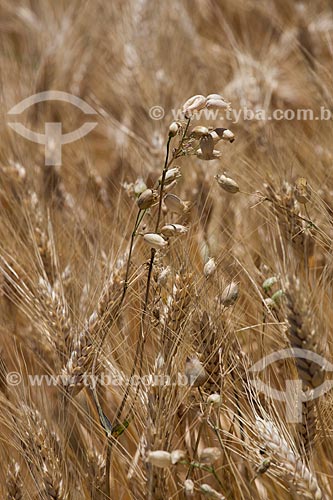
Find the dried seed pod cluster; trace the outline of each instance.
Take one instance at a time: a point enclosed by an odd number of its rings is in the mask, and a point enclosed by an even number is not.
[[[173,161],[179,157],[194,154],[200,159],[207,161],[220,158],[222,153],[213,147],[222,139],[233,143],[234,135],[230,130],[223,128],[214,129],[199,125],[187,132],[188,124],[185,128],[181,122],[175,121],[170,124],[168,146],[170,141],[183,132],[183,136],[179,141],[178,148],[174,149],[172,159],[166,163],[162,174],[156,182],[155,189],[142,189],[137,199],[137,204],[140,210],[146,210],[158,204],[157,224],[154,231],[146,232],[143,236],[144,241],[156,250],[166,247],[168,243],[166,239],[176,235],[186,233],[189,229],[182,224],[174,223],[165,224],[160,229],[159,225],[162,208],[172,214],[183,216],[189,213],[193,203],[184,201],[178,196],[171,192],[181,174],[179,167],[172,166]],[[183,112],[186,118],[190,121],[192,114],[205,108],[214,109],[228,108],[229,105],[220,94],[211,94],[206,97],[199,95],[194,96],[187,100],[183,106]],[[220,175],[217,180],[228,192],[237,192],[238,186],[233,180]],[[213,272],[213,261],[211,261],[203,272],[208,275]],[[162,193],[164,196],[162,201]]]
[[[220,151],[214,148],[221,140],[232,143],[235,139],[233,132],[231,130],[223,128],[216,128],[201,126],[195,126],[191,131],[189,137],[192,148],[192,153],[196,155],[199,159],[206,160],[211,160],[220,158],[222,155]]]

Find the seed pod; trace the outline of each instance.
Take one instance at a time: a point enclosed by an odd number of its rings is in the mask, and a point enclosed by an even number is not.
[[[204,448],[201,452],[199,456],[199,459],[201,463],[211,464],[213,463],[221,457],[221,452],[219,448],[215,447],[207,447],[209,448]]]
[[[216,174],[215,178],[220,186],[226,191],[233,194],[239,192],[239,187],[237,183],[231,178],[227,177],[223,174]]]
[[[133,186],[133,190],[136,195],[139,195],[147,189],[147,187],[142,178],[138,178],[135,182]]]
[[[186,497],[193,496],[194,494],[194,482],[190,479],[186,479],[184,483],[184,492]]]
[[[208,134],[208,135],[203,136],[200,141],[200,148],[202,152],[203,157],[205,157],[205,159],[210,159],[214,149],[214,142],[212,136]]]
[[[152,248],[159,249],[164,247],[167,246],[168,242],[160,235],[155,233],[146,233],[143,237],[144,241],[149,244]]]
[[[218,94],[210,94],[207,97],[207,101],[208,99],[221,100],[225,100],[222,95]]]
[[[220,299],[222,304],[226,307],[233,305],[236,301],[238,297],[238,287],[237,283],[233,282],[231,282],[223,291]]]
[[[173,465],[177,463],[181,460],[184,460],[186,457],[186,452],[182,450],[175,450],[171,452],[171,462]]]
[[[206,105],[207,109],[229,109],[231,103],[228,102],[223,99],[221,95],[219,99],[215,98],[207,98],[207,100]]]
[[[154,190],[151,189],[147,189],[141,193],[137,200],[137,204],[140,209],[143,210],[147,209],[151,207],[157,203],[158,197],[158,192]]]
[[[280,304],[279,303],[281,299],[284,295],[284,293],[282,289],[280,289],[274,293],[271,298],[276,304]]]
[[[197,126],[193,128],[191,132],[190,137],[192,137],[196,139],[200,139],[203,136],[208,135],[209,131],[210,130],[206,127],[202,126]]]
[[[210,156],[204,155],[201,149],[199,148],[196,153],[196,155],[199,159],[204,160],[210,160],[219,159],[222,155],[222,153],[221,152],[217,150],[213,150]]]
[[[168,237],[174,236],[177,234],[183,234],[187,232],[188,230],[189,229],[184,226],[179,224],[168,224],[164,226],[163,226],[161,230],[162,235]]]
[[[181,126],[178,122],[172,122],[169,127],[169,135],[170,137],[174,137],[178,132],[180,130]]]
[[[216,270],[216,266],[214,258],[210,258],[206,263],[203,271],[206,278],[207,278],[212,275],[215,271]]]
[[[172,193],[168,193],[164,198],[164,202],[168,210],[171,212],[178,213],[176,214],[182,215],[186,209],[187,205],[186,206],[186,202],[182,201],[179,197]]]
[[[230,143],[234,142],[235,138],[235,137],[232,131],[228,129],[225,129],[222,136],[222,139],[229,141]]]
[[[213,130],[209,132],[209,136],[212,137],[214,146],[221,140],[221,137],[217,134],[215,130]]]
[[[165,468],[170,466],[171,464],[171,455],[169,452],[161,450],[155,450],[157,451],[152,451],[148,452],[147,458],[147,462],[148,462],[157,467],[161,468]]]
[[[233,142],[234,142],[235,138],[235,137],[232,131],[228,129],[222,128],[217,128],[213,131],[216,133],[217,133],[220,138],[226,141]]]
[[[264,302],[266,306],[270,309],[274,309],[276,306],[276,305],[275,301],[270,298],[266,298],[265,300],[264,298]]]
[[[164,187],[163,192],[166,193],[167,193],[173,190],[175,187],[177,183],[177,181],[175,180],[170,183],[165,184]]]
[[[208,375],[198,358],[195,356],[190,357],[186,358],[185,374],[188,380],[189,384],[195,387],[199,387],[205,383],[208,377]]]
[[[168,184],[172,182],[178,178],[181,177],[180,168],[178,167],[173,167],[167,171],[165,177],[164,184]],[[159,179],[159,184],[160,184],[162,180],[162,175]]]
[[[208,395],[207,402],[208,404],[212,404],[214,406],[220,406],[221,404],[221,396],[219,394],[215,393]]]
[[[213,498],[217,500],[225,500],[225,497],[212,488],[210,485],[206,484],[201,484],[200,486],[200,490],[206,495],[207,495],[211,498]]]
[[[193,96],[184,103],[183,108],[182,110],[186,118],[189,118],[193,114],[198,111],[202,109],[206,106],[206,99],[207,98],[202,95],[197,95]]]
[[[262,286],[265,291],[268,292],[272,286],[276,283],[277,283],[277,278],[274,276],[268,278],[263,282]]]

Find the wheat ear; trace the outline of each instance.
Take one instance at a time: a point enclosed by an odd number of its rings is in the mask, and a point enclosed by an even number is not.
[[[20,472],[20,466],[16,461],[12,460],[8,467],[6,481],[6,485],[7,489],[6,498],[8,500],[20,500],[23,498],[23,494],[22,490],[23,486],[22,480]]]
[[[274,423],[270,420],[257,418],[256,423],[257,430],[264,445],[267,453],[271,453],[281,466],[285,472],[285,478],[290,485],[295,485],[305,494],[310,495],[313,500],[322,500],[324,497],[319,485],[315,476],[301,458],[288,443]]]
[[[320,354],[318,346],[318,332],[314,324],[314,314],[300,287],[300,282],[296,280],[290,280],[286,294],[287,298],[287,317],[289,326],[288,330],[290,342],[293,348],[299,348]],[[310,451],[316,435],[316,400],[303,401],[303,421],[298,426],[301,444],[308,455]],[[298,374],[303,383],[303,390],[312,390],[321,385],[324,380],[324,370],[310,359],[296,357],[295,361]]]
[[[61,461],[56,451],[59,447],[56,436],[51,433],[46,422],[38,411],[31,407],[23,406],[22,423],[25,430],[22,442],[23,451],[29,465],[34,464],[33,470],[37,480],[38,485],[43,484],[46,497],[56,500],[62,500],[66,498],[66,489],[64,483],[64,471],[61,470]]]

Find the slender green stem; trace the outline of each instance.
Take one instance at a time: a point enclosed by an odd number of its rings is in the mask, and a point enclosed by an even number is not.
[[[111,433],[115,423],[119,422],[128,397],[133,377],[137,364],[139,358],[139,373],[141,374],[142,368],[144,347],[146,339],[144,324],[148,306],[150,286],[153,267],[156,250],[152,248],[148,272],[146,288],[144,305],[141,318],[140,327],[140,337],[138,341],[133,364],[130,377],[126,387],[125,392],[111,427]],[[167,171],[181,149],[185,137],[190,123],[190,117],[187,123],[179,145],[170,161],[169,154],[170,144],[172,137],[168,136],[166,155],[162,175],[160,186],[160,191],[158,209],[155,232],[158,232],[161,216],[164,185]],[[139,214],[138,214],[134,230],[132,234],[129,257],[127,264],[127,268],[121,304],[125,296],[128,284],[128,279],[130,263],[130,259],[132,251],[134,239],[137,229],[142,219],[139,222]],[[109,477],[110,473],[112,450],[112,440],[107,432],[108,438],[106,464],[107,476],[106,474],[107,490],[110,493]],[[139,384],[129,412],[130,416],[138,394]],[[101,421],[102,425],[105,418],[103,411],[102,413],[103,417]],[[94,370],[95,367],[97,356],[94,361]],[[100,407],[97,397],[96,404]],[[100,349],[104,340],[100,343]],[[94,397],[98,396],[94,393]]]
[[[193,449],[194,456],[196,455],[198,450],[199,444],[201,437],[203,426],[203,420],[200,425],[196,441],[194,451]],[[189,479],[191,476],[194,466],[193,467],[193,462],[191,462],[189,468],[187,472],[186,479]]]
[[[185,138],[190,124],[191,118],[192,117],[188,118],[188,119],[184,132],[182,136],[181,144],[182,146],[183,141]]]
[[[169,150],[170,146],[171,136],[169,136],[167,143],[167,147],[166,156],[164,164],[160,186],[160,190],[159,201],[157,217],[155,229],[155,232],[157,232],[159,227],[161,215],[162,202],[163,198],[163,193],[166,174],[169,167],[168,163],[169,155]]]
[[[184,461],[180,461],[177,463],[184,465],[189,465],[189,470],[192,469],[197,468],[204,471],[212,473],[214,477],[222,489],[223,492],[224,488],[223,484],[219,478],[213,465],[211,466],[205,465],[199,462],[195,462],[195,461],[190,462],[183,460]],[[185,477],[188,478],[188,477],[189,476]]]
[[[136,362],[139,358],[139,376],[141,376],[142,370],[144,347],[146,342],[145,327],[145,320],[148,306],[150,286],[156,250],[152,248],[151,251],[151,256],[149,264],[146,288],[144,305],[141,318],[140,327],[140,337],[136,354],[138,353],[138,357],[134,357]],[[161,213],[164,187],[166,175],[169,168],[176,157],[182,146],[190,123],[191,118],[189,118],[178,147],[169,162],[169,154],[170,144],[172,137],[169,135],[166,148],[167,150],[161,179],[158,210],[155,228],[155,232],[158,233],[161,216]],[[139,389],[139,383],[129,412],[130,416],[135,405]],[[132,368],[135,370],[135,363]]]
[[[132,232],[129,251],[127,262],[126,272],[124,282],[123,292],[121,300],[121,305],[125,297],[128,286],[129,273],[130,269],[132,253],[134,245],[134,241],[137,231],[138,228],[142,220],[145,213],[146,212],[139,209],[136,219],[133,231]]]
[[[112,432],[114,428],[114,424],[122,412],[118,413],[114,423],[112,425],[111,423],[104,413],[100,403],[96,389],[95,373],[96,371],[96,363],[108,332],[106,329],[101,339],[94,357],[92,368],[92,385],[91,389],[93,397],[98,413],[101,424],[105,431],[107,438],[106,460],[105,491],[107,498],[110,498],[110,478],[112,447]],[[118,310],[120,310],[125,298],[128,287],[129,276],[132,252],[133,250],[135,237],[139,226],[144,216],[146,211],[139,210],[136,219],[132,233],[131,238],[129,252],[127,262],[123,291]]]
[[[148,305],[149,293],[153,264],[156,251],[155,249],[151,249],[151,255],[148,272],[145,296],[144,305],[140,325],[140,337],[138,341],[130,376],[125,392],[115,418],[114,422],[120,421],[121,415],[128,397],[131,384],[131,380],[134,375],[138,360],[139,358],[139,373],[141,373],[142,365],[142,361],[143,347],[145,343],[144,326],[144,320]],[[156,228],[155,230],[157,233],[160,220],[161,214],[163,191],[166,173],[168,169],[169,151],[171,137],[169,136],[167,143],[167,148],[163,171],[160,186],[160,192],[158,210]]]
[[[108,437],[107,444],[106,454],[105,467],[105,479],[106,477],[105,486],[105,491],[106,497],[107,499],[111,498],[111,491],[109,477],[110,477],[111,463],[111,454],[112,448],[110,439]]]
[[[223,492],[224,490],[224,486],[220,479],[219,478],[216,471],[214,466],[212,466],[211,469],[211,471],[215,479],[218,483],[219,485],[222,489]]]
[[[96,374],[96,364],[106,337],[108,333],[106,329],[100,341],[94,356],[92,367],[92,384],[91,389],[93,397],[98,413],[101,424],[105,431],[109,438],[112,431],[112,426],[102,409],[96,389],[95,372]],[[135,222],[131,237],[128,257],[124,282],[123,291],[120,301],[119,306],[119,311],[121,307],[125,298],[128,287],[129,276],[131,261],[132,252],[133,250],[135,237],[139,226],[144,216],[146,211],[139,209]]]
[[[146,339],[144,328],[144,323],[147,310],[148,306],[150,286],[153,267],[156,251],[153,247],[151,250],[151,256],[149,264],[146,287],[144,305],[142,313],[141,321],[140,326],[140,339],[138,345],[138,358],[135,359],[136,362],[139,357],[139,376],[141,376],[142,371],[143,355],[144,347]],[[156,224],[155,227],[155,232],[158,232],[161,217],[163,194],[166,174],[170,165],[169,160],[169,155],[170,143],[172,138],[170,135],[167,142],[166,151],[166,155],[161,179],[160,188],[159,200]],[[135,403],[136,396],[134,400]]]

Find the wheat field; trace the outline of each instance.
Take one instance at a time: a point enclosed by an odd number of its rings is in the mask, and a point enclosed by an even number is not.
[[[332,351],[333,123],[333,9],[330,0],[303,2],[283,0],[177,0],[149,2],[145,0],[0,0],[0,342],[0,459],[0,499],[128,500],[203,499],[251,500],[333,499],[333,418],[331,384]],[[40,100],[14,117],[7,112],[29,96],[55,91],[78,97],[95,111],[91,118],[69,102]],[[61,123],[60,135],[70,133],[89,121],[96,122],[89,134],[61,146],[61,158],[56,159],[57,139],[44,124]],[[19,122],[42,137],[39,144],[18,134],[8,122]],[[305,118],[299,110],[311,110]]]

